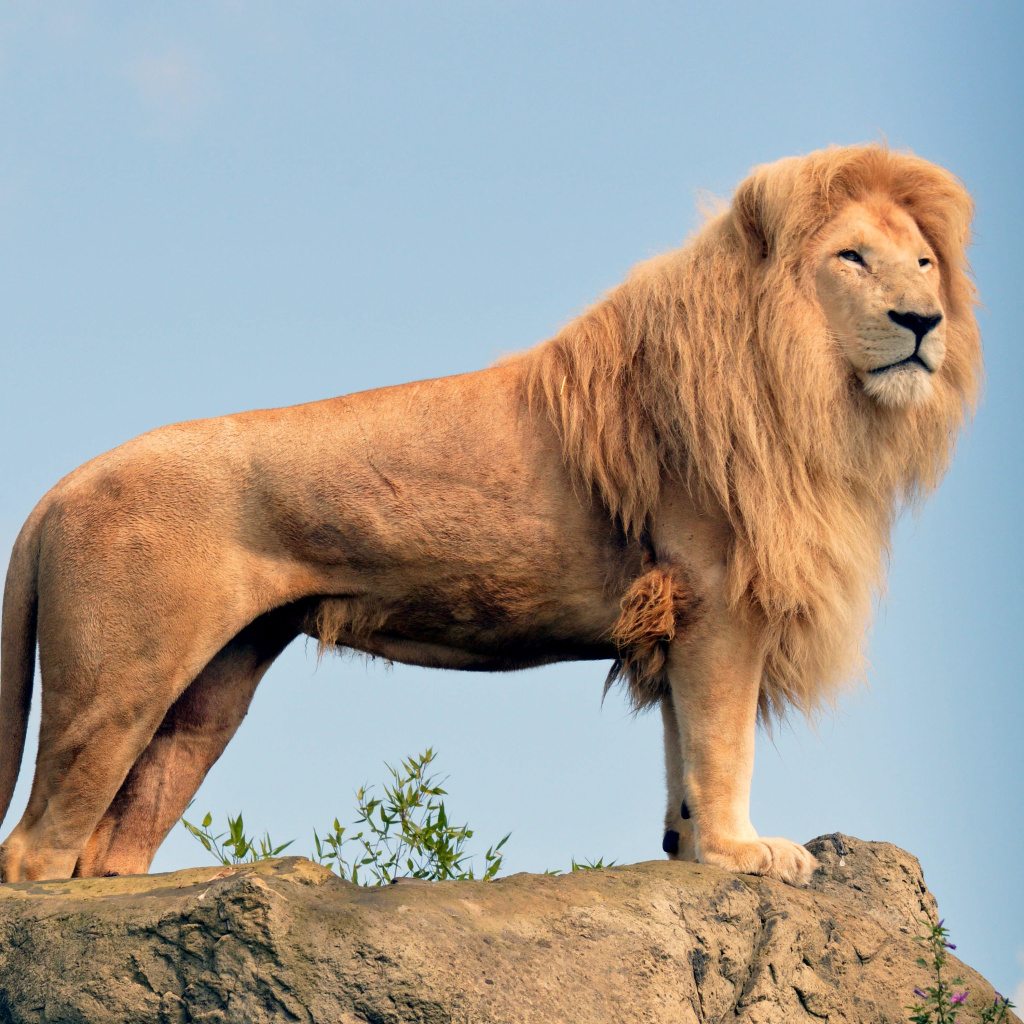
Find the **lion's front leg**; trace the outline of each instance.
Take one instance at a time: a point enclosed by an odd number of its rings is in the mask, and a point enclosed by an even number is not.
[[[682,800],[690,816],[686,824],[691,824],[696,860],[732,871],[769,876],[796,885],[806,885],[818,862],[803,846],[784,838],[759,838],[749,819],[749,798],[753,770],[757,705],[762,666],[755,638],[741,624],[730,622],[726,628],[712,630],[693,642],[672,645],[668,664],[672,703],[662,702],[667,727],[672,711],[677,721],[679,738],[678,753],[666,744],[670,802],[679,796],[671,775],[673,758],[682,761]],[[688,829],[680,830],[679,855],[685,855],[683,841]]]
[[[671,695],[662,697],[661,708],[664,730],[667,800],[662,847],[671,860],[696,861],[693,823],[686,800],[684,789],[684,765],[679,726]]]

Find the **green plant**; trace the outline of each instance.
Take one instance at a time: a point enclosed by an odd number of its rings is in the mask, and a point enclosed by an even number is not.
[[[934,983],[925,989],[917,988],[913,991],[918,1000],[914,1005],[906,1007],[911,1011],[910,1024],[962,1024],[957,1019],[957,1014],[966,1002],[968,991],[962,988],[963,980],[958,978],[947,981],[943,976],[948,950],[955,949],[955,945],[948,941],[948,930],[944,926],[944,921],[940,920],[937,925],[925,920],[927,934],[914,938],[925,946],[931,958],[918,957],[916,962],[923,967],[929,967],[934,977]],[[980,1013],[981,1024],[999,1024],[1014,1005],[1007,997],[997,995],[992,1005],[984,1008]]]
[[[237,818],[227,817],[228,832],[215,835],[210,831],[213,816],[208,812],[198,827],[182,817],[181,821],[184,827],[210,852],[224,865],[232,865],[242,863],[250,863],[275,857],[291,845],[294,840],[275,846],[266,831],[258,840],[246,836],[244,832],[243,816],[240,811]]]
[[[363,785],[356,794],[357,818],[351,829],[341,825],[338,817],[322,837],[315,829],[313,858],[355,884],[384,885],[404,876],[429,880],[468,880],[477,878],[464,845],[475,835],[467,825],[451,825],[442,796],[447,795],[441,780],[427,771],[437,756],[431,747],[419,756],[403,760],[398,768],[385,764],[392,779],[383,785],[383,797],[371,796],[370,787]],[[280,855],[293,841],[276,846],[266,831],[259,840],[245,836],[242,814],[227,818],[228,832],[215,834],[210,829],[213,817],[208,812],[198,826],[182,818],[183,827],[224,865],[248,863]],[[508,834],[485,852],[482,880],[492,880],[500,870]],[[605,862],[603,857],[596,860],[571,861],[571,872],[596,870],[615,865],[615,861]],[[561,874],[558,869],[546,873]]]
[[[392,782],[383,786],[383,798],[371,797],[368,786],[361,787],[356,795],[358,816],[354,827],[361,830],[350,836],[337,818],[323,838],[314,830],[315,860],[333,868],[341,877],[358,884],[385,885],[403,876],[432,880],[464,880],[476,878],[465,844],[475,834],[467,825],[451,825],[442,798],[446,793],[437,777],[426,774],[436,755],[432,748],[420,755],[402,761],[399,770],[387,765]],[[207,813],[199,826],[181,818],[184,828],[224,865],[248,863],[277,856],[294,841],[274,846],[267,832],[258,840],[245,836],[241,812],[236,818],[228,817],[228,832],[217,834],[211,832],[212,815]],[[501,867],[507,835],[484,853],[483,881],[495,878]],[[351,858],[347,855],[349,844],[356,844]]]
[[[602,857],[595,861],[587,860],[578,863],[573,857],[571,863],[571,872],[597,870],[614,866],[617,862],[613,860],[606,864]]]
[[[436,755],[431,747],[421,755],[403,760],[398,769],[386,764],[392,781],[383,785],[383,797],[371,797],[366,785],[358,791],[356,828],[363,827],[355,835],[345,836],[346,829],[335,819],[331,830],[322,838],[314,830],[315,858],[319,863],[331,865],[341,877],[357,883],[369,877],[363,884],[388,884],[400,876],[434,880],[468,880],[476,877],[464,845],[475,833],[465,825],[450,825],[442,796],[447,794],[436,777],[426,774]],[[510,833],[486,851],[483,880],[493,879],[500,869],[503,856],[501,849],[510,837]],[[344,852],[348,843],[357,844],[356,853],[349,859]]]
[[[571,865],[570,872],[596,870],[611,867],[615,865],[616,861],[610,861],[606,864],[602,857],[596,861],[586,860],[578,863],[574,857],[571,860]],[[562,869],[547,869],[542,874],[554,876],[563,874]]]

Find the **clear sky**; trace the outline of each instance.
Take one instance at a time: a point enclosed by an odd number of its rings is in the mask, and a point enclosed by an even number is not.
[[[52,2],[0,6],[0,546],[6,552],[31,506],[63,474],[90,457],[157,425],[474,369],[545,338],[643,258],[681,243],[696,224],[700,190],[726,196],[752,165],[824,146],[883,138],[951,168],[977,198],[975,263],[988,373],[987,397],[938,497],[897,533],[888,595],[873,630],[871,682],[814,730],[799,722],[759,741],[752,810],[759,831],[805,840],[830,830],[895,842],[918,855],[963,957],[1011,994],[1024,977],[1024,754],[1024,648],[1022,258],[1024,4],[1010,3],[309,3],[107,4]],[[618,694],[600,704],[603,665],[571,665],[495,678],[325,659],[297,642],[270,671],[239,734],[200,790],[195,811],[245,812],[247,823],[308,852],[312,826],[349,817],[358,785],[381,778],[383,762],[435,745],[456,818],[470,821],[485,846],[510,830],[507,869],[567,868],[571,856],[640,860],[660,856],[663,780],[658,716],[632,719]],[[155,870],[204,861],[205,852],[178,828],[158,855]],[[23,776],[5,834],[28,796]]]

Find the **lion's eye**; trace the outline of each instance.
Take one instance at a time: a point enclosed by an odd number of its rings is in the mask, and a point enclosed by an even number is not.
[[[862,265],[864,261],[860,253],[852,249],[848,249],[842,251],[837,254],[839,258],[851,263]]]
[[[932,266],[932,262],[929,258],[925,257],[918,259],[919,267],[924,268],[928,268]]]

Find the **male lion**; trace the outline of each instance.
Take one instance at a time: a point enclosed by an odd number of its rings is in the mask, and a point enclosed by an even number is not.
[[[14,880],[142,872],[240,723],[262,673],[298,633],[405,663],[472,670],[509,670],[566,659],[612,659],[638,706],[659,702],[665,725],[668,801],[663,847],[670,855],[801,884],[816,864],[804,847],[785,839],[757,837],[748,812],[757,716],[794,706],[809,712],[859,669],[862,638],[894,519],[902,505],[937,486],[980,382],[980,346],[966,256],[972,201],[953,175],[915,156],[867,146],[829,149],[757,168],[686,247],[640,264],[621,285],[541,346],[483,371],[285,408],[175,425],[146,434],[86,464],[55,486],[31,513],[13,549],[3,603],[0,816],[9,806],[23,750],[37,636],[42,674],[42,723],[34,782],[26,812],[0,850],[0,878]]]

